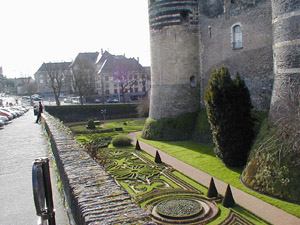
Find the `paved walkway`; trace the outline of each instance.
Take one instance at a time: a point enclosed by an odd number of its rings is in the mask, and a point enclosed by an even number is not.
[[[36,116],[35,118],[31,109],[24,115],[14,120],[0,131],[0,225],[33,225],[37,223],[37,218],[33,199],[32,188],[32,163],[36,158],[48,156],[48,144],[40,124],[35,123]],[[65,225],[69,224],[65,210],[56,185],[56,179],[52,168],[52,185],[54,202],[54,206],[56,210],[56,224],[61,225]]]
[[[262,218],[273,224],[284,225],[300,225],[300,219],[290,214],[259,199],[240,190],[236,188],[231,186],[231,190],[236,203],[247,209],[251,211]],[[149,154],[155,157],[156,151],[158,151],[163,162],[171,166],[175,169],[181,172],[191,178],[204,185],[208,188],[211,176],[171,156],[141,141],[139,141],[141,149],[145,151]],[[214,177],[215,184],[217,189],[220,194],[224,196],[227,186],[227,184],[220,180]],[[128,134],[129,137],[133,139],[134,146],[136,142],[136,135],[142,133],[140,132]]]

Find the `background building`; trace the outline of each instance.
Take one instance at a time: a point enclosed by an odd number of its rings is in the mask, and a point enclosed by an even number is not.
[[[133,58],[127,58],[122,55],[113,55],[106,51],[105,51],[97,64],[98,71],[96,81],[97,92],[98,92],[100,98],[106,101],[113,100],[123,101],[123,97],[124,95],[125,102],[136,101],[144,97],[148,96],[150,88],[150,68],[142,66],[137,59]]]
[[[63,79],[61,90],[61,96],[68,95],[72,92],[71,77],[70,68],[71,62],[58,62],[53,63],[49,62],[50,63],[43,63],[36,73],[34,75],[35,80],[37,83],[37,93],[46,98],[53,98],[54,94],[53,93],[53,89],[51,85],[51,81],[48,73],[47,68],[51,68],[50,69],[53,73],[64,74]]]

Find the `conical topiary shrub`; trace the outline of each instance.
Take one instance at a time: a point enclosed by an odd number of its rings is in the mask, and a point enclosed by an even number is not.
[[[235,203],[231,190],[230,185],[228,184],[225,194],[222,204],[223,206],[228,208],[231,207],[235,207]]]
[[[207,197],[211,198],[216,197],[218,196],[218,192],[215,185],[214,180],[212,177],[211,178],[207,194]]]
[[[158,152],[159,151],[156,151],[155,160],[156,163],[162,163],[161,158]]]
[[[136,142],[135,150],[141,150],[138,139]]]

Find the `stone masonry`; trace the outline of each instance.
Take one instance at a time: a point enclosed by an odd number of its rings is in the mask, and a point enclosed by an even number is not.
[[[64,125],[49,115],[45,113],[43,119],[45,122],[45,127],[50,139],[52,148],[58,167],[63,184],[67,202],[72,212],[76,224],[101,224],[105,225],[112,224],[151,224],[148,214],[137,205],[133,201],[130,196],[112,177],[83,150],[82,146],[78,144],[74,138]]]
[[[299,99],[295,101],[299,106],[300,86],[300,0],[290,0],[284,1],[272,0],[272,8],[273,16],[272,20],[274,37],[273,41],[274,59],[274,67],[275,77],[273,93],[271,105],[271,113],[273,117],[276,112],[287,114],[285,110],[291,110],[290,104],[293,103],[295,95]]]
[[[232,76],[238,71],[249,89],[254,108],[260,110],[269,110],[272,96],[273,95],[272,105],[276,105],[277,99],[290,89],[289,83],[296,83],[299,88],[299,47],[299,0],[289,0],[283,1],[271,0],[166,0],[148,0],[151,48],[151,70],[152,78],[151,89],[150,118],[157,119],[171,117],[175,117],[183,113],[195,111],[200,107],[205,107],[203,99],[212,70],[223,65],[229,68]],[[274,71],[277,77],[274,83]]]

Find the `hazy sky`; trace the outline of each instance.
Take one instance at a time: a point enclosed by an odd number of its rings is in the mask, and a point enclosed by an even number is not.
[[[147,3],[147,0],[0,0],[0,66],[2,66],[4,75],[10,78],[24,76],[32,76],[39,68],[43,62],[53,62],[72,61],[79,52],[101,52],[101,49],[108,50],[112,54],[121,54],[125,53],[127,57],[139,57],[141,65],[146,66],[150,66],[150,44]]]

